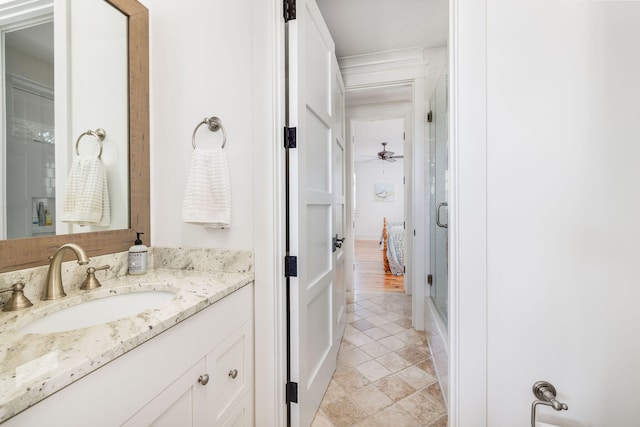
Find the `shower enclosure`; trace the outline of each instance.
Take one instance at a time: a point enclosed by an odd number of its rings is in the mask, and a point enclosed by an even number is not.
[[[429,188],[430,232],[430,270],[431,298],[438,314],[444,323],[448,325],[448,192],[448,77],[445,73],[440,78],[430,101],[429,126],[429,182],[427,188]]]

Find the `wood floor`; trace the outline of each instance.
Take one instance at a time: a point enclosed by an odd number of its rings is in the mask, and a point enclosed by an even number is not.
[[[400,292],[404,292],[404,276],[396,276],[390,273],[385,273],[383,266],[383,251],[379,250],[379,241],[361,240],[355,240],[355,262],[354,285],[354,290],[367,291]]]

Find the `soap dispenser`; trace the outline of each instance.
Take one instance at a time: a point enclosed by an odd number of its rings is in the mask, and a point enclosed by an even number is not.
[[[147,253],[148,249],[147,246],[143,245],[141,240],[140,235],[145,233],[137,232],[137,237],[134,243],[134,246],[129,247],[128,260],[128,271],[130,275],[136,275],[145,274],[147,271]]]

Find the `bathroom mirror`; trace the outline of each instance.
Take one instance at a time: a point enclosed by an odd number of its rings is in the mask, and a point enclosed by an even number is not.
[[[4,272],[47,264],[49,256],[61,245],[68,242],[78,243],[85,249],[90,257],[109,253],[126,251],[134,239],[136,230],[145,233],[145,241],[150,242],[149,197],[149,139],[148,68],[148,10],[136,0],[103,0],[126,16],[126,42],[128,69],[128,153],[123,160],[127,166],[125,186],[128,187],[128,212],[124,213],[126,220],[123,228],[115,230],[87,232],[43,237],[34,237],[0,241],[0,272]],[[85,60],[98,64],[99,54]],[[76,136],[66,136],[67,142],[72,139],[75,144],[66,144],[75,147]],[[66,4],[65,0],[55,0],[56,5],[60,3]],[[72,80],[72,75],[67,79]],[[15,1],[9,3],[19,3]]]

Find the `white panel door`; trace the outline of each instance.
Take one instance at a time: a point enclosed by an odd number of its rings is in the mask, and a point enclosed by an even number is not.
[[[337,206],[334,188],[336,181],[333,171],[334,149],[340,146],[333,135],[332,99],[334,44],[314,0],[297,0],[297,19],[288,22],[288,126],[297,128],[297,148],[289,149],[289,223],[290,239],[289,254],[298,258],[298,276],[290,279],[291,346],[290,350],[291,380],[298,383],[298,403],[293,403],[291,409],[292,426],[306,426],[310,425],[335,369],[339,338],[336,333],[334,314],[335,301],[336,257],[332,250],[336,229],[333,223],[334,215]]]
[[[486,49],[486,66],[477,70],[486,73],[486,134],[464,134],[474,122],[471,113],[458,128],[466,137],[459,140],[460,170],[454,175],[463,179],[486,165],[486,222],[474,228],[473,216],[482,218],[483,212],[471,209],[482,192],[482,180],[457,188],[459,204],[451,221],[465,220],[456,230],[460,237],[486,233],[486,352],[473,335],[457,335],[462,328],[452,329],[452,342],[460,346],[461,373],[486,367],[486,378],[475,383],[458,378],[451,384],[463,403],[480,415],[467,420],[475,425],[506,427],[529,425],[533,383],[543,379],[556,385],[558,400],[568,405],[568,411],[557,412],[548,407],[538,407],[538,420],[565,427],[639,426],[640,342],[640,191],[640,125],[640,2],[594,1],[487,0],[486,5]],[[461,261],[456,273],[460,282],[459,297],[463,299],[483,284],[484,276],[469,275],[482,251],[474,258],[468,253],[474,242],[468,241],[453,253]],[[453,74],[452,84],[457,90],[456,113],[483,99],[482,89],[468,84],[470,77],[462,66]],[[474,403],[465,400],[469,392],[484,384],[487,395],[486,418]],[[458,53],[464,66],[485,48],[482,37]],[[479,167],[461,161],[486,137],[486,157],[476,156]],[[483,319],[465,317],[476,309],[468,304],[461,306],[462,327],[468,331]],[[464,2],[466,7],[456,9],[460,20],[476,12],[477,2]],[[483,13],[475,13],[476,20],[483,21]],[[482,118],[482,108],[472,114]]]
[[[346,260],[345,246],[346,220],[346,193],[345,142],[344,86],[337,60],[333,58],[332,77],[332,117],[333,121],[332,136],[332,163],[333,223],[333,234],[339,243],[335,246],[334,259],[335,271],[333,304],[334,324],[335,333],[333,338],[339,346],[346,323]]]

